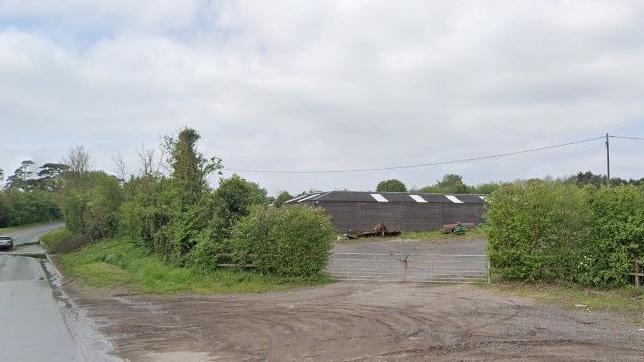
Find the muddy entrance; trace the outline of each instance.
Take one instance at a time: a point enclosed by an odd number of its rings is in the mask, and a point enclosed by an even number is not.
[[[527,300],[495,296],[478,286],[405,283],[339,282],[323,287],[287,292],[232,296],[181,296],[167,297],[114,294],[103,291],[74,289],[79,303],[103,323],[103,331],[112,337],[118,355],[133,360],[169,360],[181,354],[183,360],[229,360],[272,361],[295,360],[362,360],[545,359],[597,360],[601,359],[639,360],[644,353],[644,334],[625,317],[619,315],[573,311],[551,306],[537,305]]]

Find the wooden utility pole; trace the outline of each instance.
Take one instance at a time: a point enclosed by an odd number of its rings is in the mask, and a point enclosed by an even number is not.
[[[605,143],[606,147],[606,155],[607,175],[607,179],[606,181],[608,186],[610,186],[610,182],[611,178],[610,173],[610,162],[609,143],[609,135],[610,134],[606,133],[606,139]]]

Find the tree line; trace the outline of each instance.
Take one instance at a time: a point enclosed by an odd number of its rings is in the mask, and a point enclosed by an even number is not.
[[[452,194],[491,194],[505,183],[500,182],[496,183],[494,182],[475,185],[469,185],[464,182],[462,176],[455,174],[446,174],[434,184],[419,188],[408,189],[404,183],[397,179],[390,179],[379,182],[376,187],[376,192],[410,192],[429,193]],[[546,177],[543,179],[538,179],[516,180],[515,182],[520,182],[524,183],[532,181],[541,180],[545,182],[567,184],[581,186],[591,185],[596,186],[605,185],[607,180],[606,176],[588,172],[579,172],[575,175],[568,177],[554,179],[550,177]],[[644,185],[644,178],[634,179],[611,178],[610,184],[614,186],[623,185]]]
[[[0,192],[0,227],[15,226],[58,219],[61,217],[61,211],[56,199],[56,194],[62,187],[65,174],[70,167],[62,163],[45,163],[36,169],[33,160],[23,160],[13,174],[7,178],[4,188]],[[0,180],[4,179],[4,172],[0,168]]]
[[[335,235],[329,219],[322,211],[309,207],[277,208],[264,188],[237,175],[221,179],[215,189],[209,185],[208,176],[221,174],[222,160],[216,157],[208,157],[198,150],[199,132],[186,127],[174,136],[166,136],[160,148],[160,157],[156,157],[153,151],[139,152],[139,173],[119,177],[88,168],[90,156],[81,148],[68,157],[68,169],[63,174],[62,185],[56,195],[70,235],[60,250],[67,251],[107,238],[128,237],[168,263],[200,270],[211,270],[222,264],[236,263],[253,266],[258,271],[286,277],[312,277],[323,273]]]

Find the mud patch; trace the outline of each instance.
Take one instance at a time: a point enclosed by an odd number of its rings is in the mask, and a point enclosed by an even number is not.
[[[589,313],[536,304],[528,300],[498,296],[476,287],[465,285],[427,285],[392,283],[342,282],[326,286],[295,291],[233,296],[151,296],[129,295],[111,296],[102,291],[73,289],[77,302],[101,323],[101,331],[111,336],[117,355],[134,361],[177,356],[187,353],[186,360],[208,357],[212,360],[412,360],[473,359],[603,359],[638,360],[644,353],[644,336],[626,316],[602,313]]]

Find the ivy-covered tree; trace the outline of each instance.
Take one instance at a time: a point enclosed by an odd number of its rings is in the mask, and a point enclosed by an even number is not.
[[[165,148],[169,155],[168,162],[172,170],[171,177],[181,205],[185,208],[196,203],[199,199],[203,192],[207,190],[208,186],[206,177],[210,174],[217,171],[222,168],[221,161],[218,157],[205,158],[204,155],[197,151],[196,146],[200,136],[194,129],[185,128],[179,132],[176,138],[168,137],[165,138]]]

